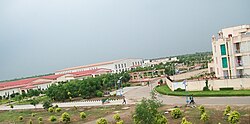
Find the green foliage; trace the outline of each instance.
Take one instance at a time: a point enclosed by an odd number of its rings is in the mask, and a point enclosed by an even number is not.
[[[43,124],[43,121],[39,121],[38,124]]]
[[[228,118],[228,122],[232,124],[235,124],[239,122],[240,120],[240,113],[236,111],[232,111],[234,112],[231,112],[229,117]]]
[[[29,124],[33,124],[33,122],[31,118],[29,121]]]
[[[163,115],[159,114],[158,114],[156,118],[156,123],[154,124],[167,124],[168,122],[167,118]]]
[[[201,115],[206,112],[205,111],[204,105],[203,107],[202,105],[197,108],[200,110],[200,113]]]
[[[49,100],[47,100],[43,102],[43,107],[44,109],[48,109],[48,108],[52,107],[52,102]]]
[[[99,90],[101,92],[116,88],[115,87],[115,83],[119,78],[119,77],[123,76],[122,80],[124,80],[121,82],[128,81],[130,77],[128,73],[120,73],[118,74],[107,74],[103,75],[93,78],[89,78],[82,80],[73,80],[66,83],[59,83],[58,85],[54,84],[51,85],[46,91],[46,95],[50,98],[57,101],[65,101],[66,99],[78,97],[80,93],[82,98],[90,98],[99,96],[103,96],[103,94],[95,92]]]
[[[43,119],[44,118],[40,117],[39,116],[38,121],[43,121]]]
[[[102,97],[103,96],[103,92],[102,92],[99,90],[96,91],[96,96],[98,97]]]
[[[15,107],[11,104],[10,107],[12,109]]]
[[[36,113],[32,113],[31,116],[34,117],[36,116]]]
[[[227,105],[225,110],[224,111],[223,115],[225,116],[231,112],[231,107],[228,105]]]
[[[117,122],[121,119],[119,114],[118,113],[113,116],[113,117],[116,122]]]
[[[234,90],[234,88],[232,87],[226,87],[222,88],[219,88],[221,92],[222,91]]]
[[[176,108],[172,110],[171,113],[172,118],[176,119],[181,117],[182,115],[182,113],[180,109],[178,108]]]
[[[54,112],[54,108],[53,107],[49,107],[48,110],[50,113]]]
[[[23,120],[23,116],[19,116],[18,118],[21,122]]]
[[[58,107],[57,103],[54,107],[54,108],[58,108]]]
[[[30,104],[36,107],[36,105],[40,102],[34,98],[34,99],[31,100]]]
[[[68,123],[70,122],[70,115],[66,112],[64,112],[61,116],[63,122]]]
[[[86,113],[82,112],[80,114],[80,118],[83,119],[87,118],[86,117]]]
[[[108,121],[104,118],[99,118],[96,122],[96,124],[108,124]]]
[[[115,123],[117,124],[124,124],[124,122],[125,121],[121,120],[117,122]]]
[[[60,108],[56,108],[55,111],[56,112],[58,113],[62,111],[62,109]]]
[[[203,87],[203,91],[210,91],[209,88],[208,84],[208,80],[206,80],[205,83],[205,87]]]
[[[49,120],[52,122],[54,122],[58,119],[53,115],[49,117],[51,118]]]
[[[182,120],[181,124],[193,124],[191,122],[187,121],[185,117],[183,117]]]
[[[137,104],[136,107],[135,112],[133,116],[134,122],[137,124],[152,124],[156,123],[157,119],[156,117],[159,113],[157,109],[161,106],[161,103],[160,102],[155,100],[147,99],[145,99],[145,98],[141,100],[141,103]]]
[[[200,120],[201,120],[205,122],[209,119],[209,117],[205,111],[201,116]]]

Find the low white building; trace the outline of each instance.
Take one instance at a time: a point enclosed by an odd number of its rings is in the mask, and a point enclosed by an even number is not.
[[[179,61],[177,57],[171,57],[169,58],[164,58],[150,59],[144,60],[144,66],[150,66],[159,65],[161,63],[166,64],[168,62],[172,62]]]
[[[90,70],[103,68],[104,69],[110,69],[112,73],[119,73],[121,72],[130,70],[139,66],[142,66],[143,62],[143,60],[138,58],[129,58],[127,59],[123,59],[111,61],[99,63],[87,65],[74,67],[68,68],[67,68],[60,70],[56,71],[55,75],[61,74],[65,74],[84,71]]]

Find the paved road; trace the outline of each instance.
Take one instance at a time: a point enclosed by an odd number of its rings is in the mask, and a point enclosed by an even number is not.
[[[245,96],[247,97],[194,97],[195,102],[198,104],[202,104],[217,105],[240,105],[238,104],[245,105],[250,105],[250,96]],[[148,98],[150,98],[150,93],[151,89],[157,85],[156,81],[155,81],[149,86],[143,86],[130,91],[130,92],[125,93],[126,98],[128,99],[130,103],[132,103],[140,101],[143,97]],[[163,101],[163,104],[173,105],[176,104],[185,104],[186,102],[186,97],[182,97],[172,96],[162,95],[158,94],[157,97],[160,101]]]

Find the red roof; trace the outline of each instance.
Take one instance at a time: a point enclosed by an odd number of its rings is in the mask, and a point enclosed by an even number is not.
[[[77,72],[70,73],[74,75],[74,77],[79,77],[91,75],[95,74],[99,74],[107,72],[111,72],[111,70],[109,69],[100,68],[98,69],[89,70]]]
[[[35,80],[39,78],[27,78],[29,79],[25,79],[14,81],[8,82],[0,83],[0,88],[9,87],[17,86],[20,85],[24,85],[30,83]]]
[[[57,75],[53,75],[43,76],[39,78],[47,79],[56,80],[57,78],[62,76],[66,74],[59,74]]]

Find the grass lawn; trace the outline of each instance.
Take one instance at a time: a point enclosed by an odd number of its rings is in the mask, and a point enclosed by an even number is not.
[[[165,95],[182,96],[186,96],[188,94],[193,94],[193,96],[203,97],[208,96],[250,96],[250,90],[235,90],[219,91],[186,91],[188,92],[184,91],[171,91],[169,87],[166,85],[161,85],[163,86],[159,86],[155,88],[156,91],[160,93]]]

